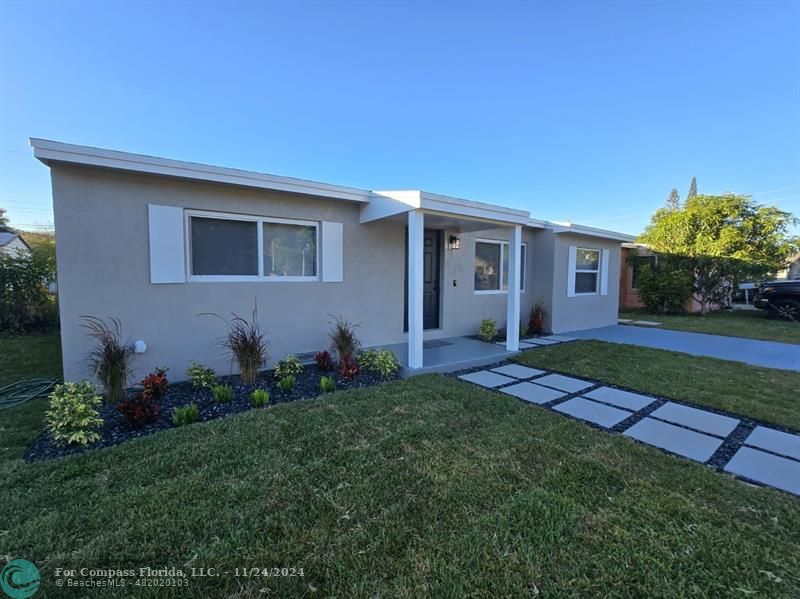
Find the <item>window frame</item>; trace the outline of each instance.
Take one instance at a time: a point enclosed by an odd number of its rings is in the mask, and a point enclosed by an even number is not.
[[[577,263],[577,258],[573,275],[574,281],[573,281],[575,290],[574,295],[577,296],[591,296],[600,295],[601,283],[601,279],[602,259],[603,253],[602,249],[596,248],[589,248],[576,246],[576,257],[578,252],[585,251],[597,252],[597,269],[579,269]],[[580,273],[596,274],[595,285],[595,290],[591,292],[577,292],[577,275]]]
[[[510,240],[503,240],[480,238],[476,238],[474,243],[472,260],[473,270],[473,292],[477,295],[484,295],[507,294],[509,289],[503,289],[504,277],[503,267],[505,252],[504,246],[510,247]],[[478,290],[474,288],[474,284],[475,267],[474,262],[477,250],[477,243],[484,243],[500,245],[500,265],[498,281],[499,283],[499,289]],[[521,268],[522,285],[520,290],[520,294],[526,291],[525,287],[527,284],[527,277],[523,274]],[[525,255],[525,267],[528,263],[527,248],[527,243],[522,241],[521,246]]]
[[[292,219],[223,212],[189,209],[185,209],[184,214],[186,265],[186,281],[191,282],[316,282],[321,281],[321,263],[320,256],[321,248],[320,221]],[[252,275],[194,275],[192,269],[191,221],[192,217],[225,220],[230,220],[256,223],[257,233],[258,274]],[[316,274],[312,276],[270,276],[264,274],[264,225],[269,223],[295,225],[315,228],[315,264]]]

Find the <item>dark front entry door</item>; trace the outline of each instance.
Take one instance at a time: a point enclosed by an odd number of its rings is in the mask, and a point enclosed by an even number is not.
[[[424,233],[423,270],[423,329],[429,329],[440,328],[440,295],[442,231],[425,229]],[[404,330],[408,331],[408,236],[406,235],[405,299],[404,304]]]

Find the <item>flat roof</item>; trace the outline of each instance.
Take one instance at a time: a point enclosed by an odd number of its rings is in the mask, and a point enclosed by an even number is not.
[[[365,208],[376,219],[403,211],[420,208],[428,211],[549,229],[559,233],[570,232],[628,242],[635,241],[635,236],[587,226],[531,219],[529,211],[417,190],[375,191],[271,174],[183,161],[73,144],[38,138],[29,138],[35,157],[49,167],[53,163],[65,163],[234,185],[337,199],[362,204],[362,215]],[[395,205],[386,206],[388,200]],[[371,215],[365,220],[373,220]]]

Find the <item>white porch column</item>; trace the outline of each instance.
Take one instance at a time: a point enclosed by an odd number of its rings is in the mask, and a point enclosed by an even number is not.
[[[520,304],[521,260],[522,229],[521,225],[515,225],[512,230],[509,246],[509,273],[507,303],[506,348],[510,351],[517,351],[519,347]]]
[[[408,368],[419,368],[423,366],[423,296],[424,274],[423,254],[424,250],[424,213],[420,209],[408,211],[408,353]]]

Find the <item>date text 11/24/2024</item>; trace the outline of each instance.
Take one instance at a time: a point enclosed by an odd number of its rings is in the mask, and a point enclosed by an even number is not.
[[[289,567],[272,567],[268,568],[250,567],[237,567],[232,570],[219,571],[218,569],[212,567],[206,568],[196,568],[192,567],[191,577],[213,577],[223,575],[231,575],[235,577],[304,577],[304,572],[303,568]]]

